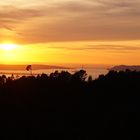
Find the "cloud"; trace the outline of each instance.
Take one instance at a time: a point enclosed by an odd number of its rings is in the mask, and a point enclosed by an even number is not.
[[[0,28],[4,28],[8,30],[13,30],[12,27],[13,26],[19,24],[23,24],[20,22],[22,22],[29,19],[36,17],[42,16],[43,12],[42,14],[42,11],[35,9],[22,9],[12,6],[1,6],[0,9],[0,24],[1,24]]]
[[[88,48],[88,47],[93,50],[108,50],[120,52],[121,51],[127,51],[125,52],[130,51],[140,51],[140,46],[136,46],[122,45],[113,45],[107,44],[109,45],[106,44],[104,45],[88,45],[87,50]]]
[[[46,0],[42,0],[39,6],[35,5],[22,7],[21,6],[17,7],[12,7],[10,6],[6,8],[8,10],[4,11],[5,7],[0,8],[0,24],[1,22],[0,28],[13,29],[21,36],[23,36],[17,39],[22,43],[34,43],[45,42],[66,41],[76,41],[99,40],[140,40],[140,17],[139,19],[140,13],[140,0],[123,0],[125,1],[119,0],[115,1],[109,0],[81,0],[73,1],[75,0],[67,1],[62,0],[60,1],[55,1],[49,2]]]
[[[126,45],[122,45],[106,44],[100,44],[100,43],[95,45],[91,44],[85,45],[87,44],[79,45],[68,45],[70,46],[66,45],[68,44],[55,46],[53,45],[47,45],[47,48],[52,49],[62,49],[72,51],[85,51],[83,52],[88,51],[98,51],[111,52],[115,52],[119,53],[121,52],[125,53],[130,52],[140,51],[140,45],[130,45],[132,46]]]
[[[106,7],[108,9],[105,13],[109,15],[110,13],[110,15],[119,16],[125,16],[129,17],[133,16],[136,17],[140,15],[140,9],[139,11],[140,7],[140,1],[138,0],[132,0],[134,1],[130,0],[123,0],[125,1],[119,0],[115,1],[109,0],[105,0],[107,1],[100,0],[99,2],[103,4],[105,8]]]

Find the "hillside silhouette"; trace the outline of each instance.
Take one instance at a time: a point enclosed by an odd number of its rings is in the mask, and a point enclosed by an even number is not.
[[[20,78],[16,79],[9,77],[4,76],[0,76],[0,127],[3,129],[0,133],[1,136],[5,136],[6,139],[11,139],[11,138],[23,140],[28,139],[50,139],[83,140],[91,140],[95,139],[106,138],[117,139],[121,137],[126,139],[129,138],[131,139],[137,136],[138,132],[139,123],[140,117],[139,113],[140,111],[140,72],[127,70],[118,72],[114,71],[110,71],[105,75],[100,75],[98,79],[93,80],[91,76],[87,77],[87,74],[85,70],[81,70],[72,74],[67,71],[55,72],[49,75],[43,74],[36,76],[24,76]]]
[[[128,69],[132,71],[140,71],[140,66],[138,65],[134,65],[130,66],[126,65],[117,65],[119,66],[115,66],[109,69],[109,70],[120,71],[124,71]]]

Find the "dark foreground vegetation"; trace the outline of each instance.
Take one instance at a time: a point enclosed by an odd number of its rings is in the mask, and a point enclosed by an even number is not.
[[[12,78],[7,78],[4,76],[0,76],[0,126],[2,130],[0,131],[0,135],[5,137],[5,139],[15,139],[22,140],[31,139],[36,139],[40,140],[45,139],[52,140],[50,139],[73,140],[94,140],[102,138],[105,139],[105,138],[118,139],[122,138],[125,139],[134,139],[139,133],[140,107],[140,72],[131,71],[127,70],[124,72],[119,72],[111,71],[105,75],[100,75],[99,78],[94,80],[90,77],[86,80],[86,73],[83,69],[74,74],[70,74],[69,72],[56,72],[49,75],[43,74],[39,76],[35,77],[34,76],[26,77],[24,76],[20,78],[15,80]]]

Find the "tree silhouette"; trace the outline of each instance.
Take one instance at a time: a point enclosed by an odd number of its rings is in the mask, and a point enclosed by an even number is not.
[[[27,65],[26,70],[29,71],[30,71],[31,76],[32,74],[32,65]]]
[[[140,72],[132,71],[111,71],[104,75],[100,75],[98,79],[93,80],[91,76],[87,80],[87,75],[85,70],[81,70],[72,74],[66,71],[62,71],[60,72],[56,71],[50,74],[51,75],[43,74],[36,76],[23,76],[16,79],[7,78],[6,76],[0,76],[0,128],[2,128],[2,135],[6,136],[10,134],[18,139],[22,136],[22,139],[26,139],[25,132],[24,132],[18,128],[22,128],[31,135],[30,140],[35,138],[40,139],[57,139],[60,135],[61,140],[65,133],[66,136],[64,139],[69,139],[80,140],[84,139],[91,140],[98,138],[107,136],[107,139],[111,134],[111,133],[115,136],[122,137],[122,135],[126,138],[132,136],[133,139],[136,134],[140,135],[139,134],[139,130],[137,134],[137,129],[139,125],[140,99]],[[135,135],[131,132],[135,131]],[[14,132],[11,132],[13,128]],[[73,132],[69,132],[70,129]],[[128,129],[130,132],[128,135]],[[52,136],[58,136],[56,138]],[[3,81],[4,78],[6,82]]]
[[[76,72],[72,75],[72,79],[76,80],[77,81],[85,81],[86,77],[87,79],[87,74],[85,70],[80,70]]]

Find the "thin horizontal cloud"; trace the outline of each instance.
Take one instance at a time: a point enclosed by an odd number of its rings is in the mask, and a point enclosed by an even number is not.
[[[119,51],[134,51],[139,50],[140,52],[140,46],[135,46],[121,45],[95,45],[97,46],[93,45],[88,45],[89,48],[95,50],[106,50]]]
[[[76,51],[74,50],[81,51],[87,50],[91,50],[95,51],[93,50],[100,51],[116,51],[118,52],[123,51],[127,51],[125,52],[130,51],[140,51],[140,46],[135,46],[121,45],[117,45],[103,44],[105,45],[101,44],[103,45],[87,45],[78,47],[76,46],[66,47],[68,46],[55,46],[51,45],[47,46],[47,48],[54,49],[61,49],[72,50]]]

